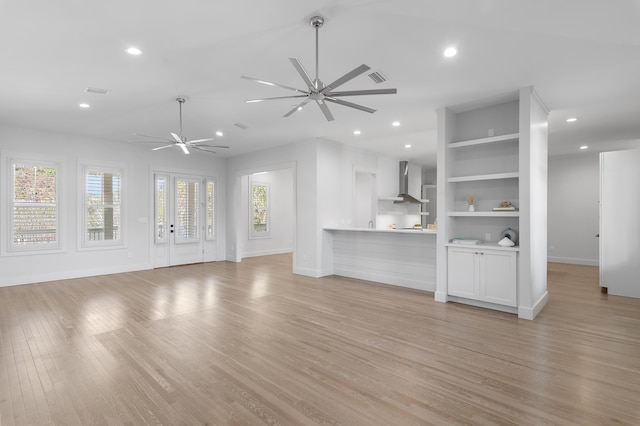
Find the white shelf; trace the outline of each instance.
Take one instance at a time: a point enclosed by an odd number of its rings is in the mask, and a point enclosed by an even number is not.
[[[477,211],[473,212],[465,211],[453,211],[446,214],[450,217],[519,217],[519,211]]]
[[[380,196],[379,198],[378,196],[378,201],[402,201],[403,199],[402,197],[392,196]]]
[[[508,179],[519,178],[519,172],[509,172],[507,173],[503,173],[480,175],[449,177],[447,181],[451,183],[460,182],[480,181],[489,180]]]
[[[423,216],[428,216],[431,214],[428,212],[420,212],[420,215]]]
[[[423,188],[430,189],[436,189],[437,187],[437,185],[433,184],[426,184],[422,185]]]
[[[420,199],[418,200],[422,203],[428,203],[431,201],[428,199]]]
[[[510,134],[497,136],[478,139],[455,142],[448,143],[448,148],[458,148],[476,145],[493,143],[504,142],[515,142],[519,140],[519,133]]]
[[[398,216],[400,215],[404,215],[407,213],[400,211],[379,211],[378,214],[381,215],[394,215]]]

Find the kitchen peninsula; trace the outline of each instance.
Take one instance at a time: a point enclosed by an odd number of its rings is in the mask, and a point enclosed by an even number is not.
[[[330,244],[332,258],[333,274],[433,292],[436,288],[436,230],[418,229],[379,229],[338,227],[336,228],[324,228],[324,233]]]

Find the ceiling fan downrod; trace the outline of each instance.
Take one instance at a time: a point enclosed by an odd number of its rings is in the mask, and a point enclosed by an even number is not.
[[[319,16],[315,16],[310,19],[311,26],[315,28],[316,56],[316,77],[314,83],[315,88],[317,91],[322,89],[321,84],[319,78],[319,29],[324,23],[324,18]]]
[[[182,110],[182,105],[185,101],[185,99],[180,97],[176,98],[176,100],[179,104],[179,120],[180,134],[180,138],[184,143],[183,129]]]

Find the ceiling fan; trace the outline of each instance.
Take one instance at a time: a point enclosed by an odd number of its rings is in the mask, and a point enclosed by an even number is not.
[[[179,105],[180,128],[179,133],[170,133],[173,139],[163,138],[141,134],[136,133],[133,135],[155,139],[159,139],[159,142],[153,141],[145,141],[142,143],[164,143],[168,142],[169,144],[154,148],[151,150],[155,151],[171,147],[180,147],[185,154],[189,154],[189,148],[191,148],[211,153],[216,153],[208,148],[229,148],[229,146],[221,145],[213,145],[201,144],[202,142],[213,141],[215,138],[208,138],[192,140],[187,140],[183,133],[182,122],[182,104],[186,101],[185,98],[179,97],[175,99]]]
[[[241,76],[241,78],[255,81],[262,84],[279,87],[301,93],[297,95],[247,100],[246,103],[260,102],[269,100],[302,98],[302,101],[286,113],[283,117],[288,117],[311,101],[315,101],[328,121],[333,121],[334,117],[325,102],[330,102],[367,112],[374,113],[374,109],[339,99],[340,97],[351,96],[386,94],[396,94],[398,89],[376,89],[370,90],[334,91],[340,86],[372,68],[364,64],[361,65],[326,86],[319,78],[319,69],[318,60],[319,56],[318,41],[319,28],[323,25],[325,19],[319,16],[314,16],[309,21],[316,33],[316,75],[313,81],[297,58],[288,58],[307,85],[307,91],[251,77]]]

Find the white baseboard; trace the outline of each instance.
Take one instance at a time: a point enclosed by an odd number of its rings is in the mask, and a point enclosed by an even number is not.
[[[302,268],[294,266],[293,269],[293,273],[295,274],[312,277],[315,278],[319,278],[325,276],[321,270],[314,269],[308,268]]]
[[[0,287],[20,285],[71,279],[103,275],[153,269],[152,265],[146,263],[144,264],[138,264],[123,266],[119,265],[115,266],[80,270],[73,270],[50,273],[31,274],[27,275],[12,277],[8,279],[0,279]]]
[[[420,279],[413,277],[401,277],[395,274],[390,274],[388,275],[382,274],[378,271],[374,273],[365,271],[358,269],[349,269],[344,267],[334,271],[334,275],[344,276],[346,277],[392,285],[410,288],[420,290],[434,292],[436,287],[435,282],[435,277],[431,280],[427,280],[425,276]]]
[[[539,299],[531,308],[525,307],[518,307],[518,317],[523,319],[532,320],[535,318],[544,307],[548,301],[548,292],[545,292]]]
[[[599,266],[599,260],[587,259],[570,258],[560,257],[552,257],[548,256],[546,261],[550,262],[570,264],[584,265],[593,266]]]
[[[436,291],[434,295],[434,299],[436,302],[447,303],[448,301],[448,296],[446,292],[438,291]]]
[[[247,258],[250,257],[255,257],[271,255],[290,253],[292,253],[292,249],[290,248],[282,248],[284,249],[279,249],[267,250],[259,251],[247,252],[243,253],[243,257]]]

